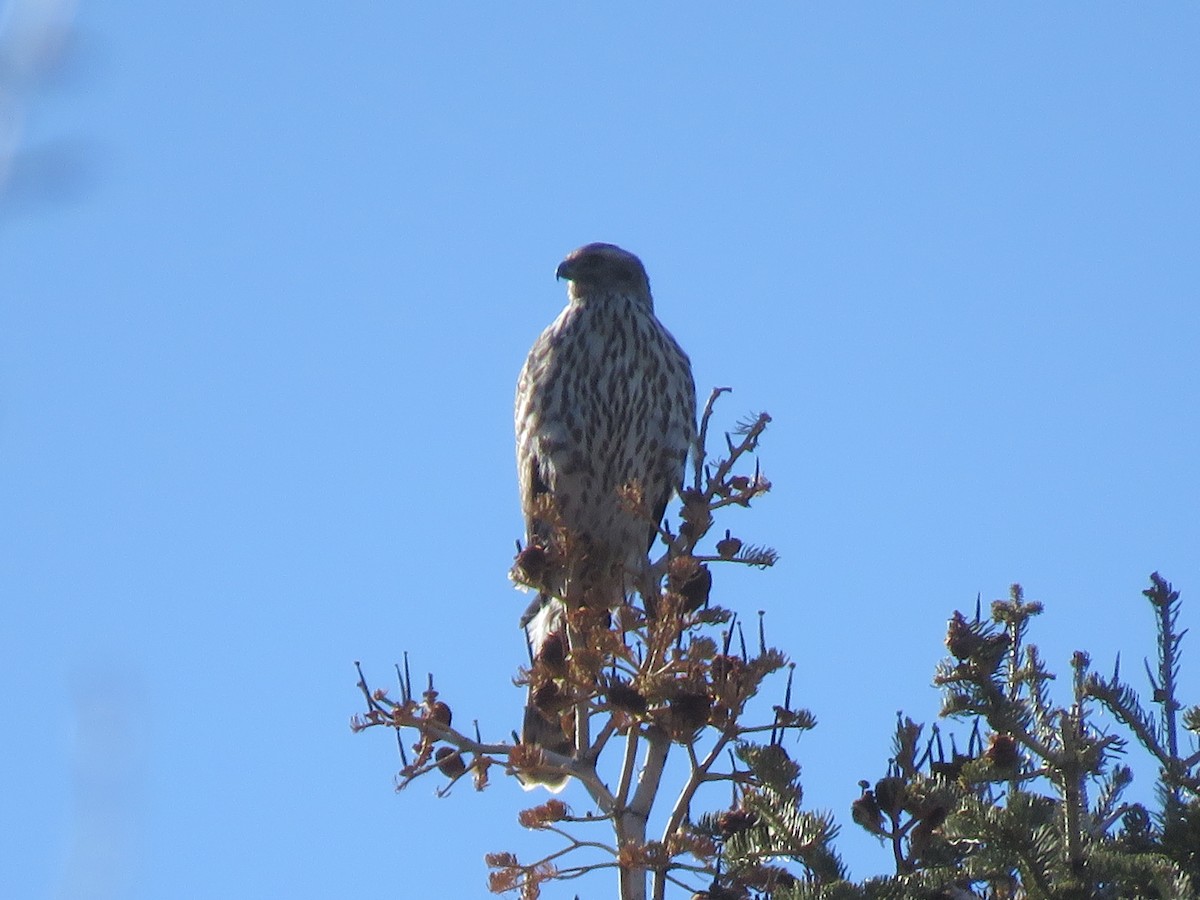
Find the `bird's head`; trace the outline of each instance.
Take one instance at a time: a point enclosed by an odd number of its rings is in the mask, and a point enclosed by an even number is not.
[[[637,256],[614,245],[605,243],[590,243],[573,251],[561,262],[556,271],[556,276],[569,282],[568,294],[572,298],[579,298],[596,291],[608,293],[619,293],[649,300],[650,296],[649,282],[644,268]]]

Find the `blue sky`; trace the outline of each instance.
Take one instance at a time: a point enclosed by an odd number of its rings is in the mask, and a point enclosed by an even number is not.
[[[5,721],[0,894],[38,898],[485,896],[485,851],[550,849],[514,823],[527,797],[508,781],[436,800],[432,778],[394,796],[395,744],[382,732],[351,736],[356,658],[382,683],[406,648],[418,673],[432,669],[458,716],[499,739],[518,725],[522,695],[510,678],[526,655],[516,620],[526,601],[505,580],[520,522],[512,461],[511,392],[526,350],[565,300],[553,269],[569,249],[594,239],[621,243],[646,261],[661,317],[692,356],[699,386],[732,385],[722,421],[764,408],[775,417],[761,459],[777,489],[752,512],[731,514],[721,526],[783,555],[770,573],[717,571],[716,598],[739,611],[768,610],[768,636],[797,662],[797,696],[821,723],[797,745],[809,808],[831,808],[845,828],[839,846],[857,876],[888,871],[888,854],[848,822],[859,779],[883,775],[896,710],[932,722],[939,701],[929,684],[949,613],[1005,594],[1013,580],[1048,605],[1034,638],[1060,674],[1077,647],[1133,676],[1153,645],[1153,624],[1140,593],[1156,568],[1185,593],[1184,625],[1199,623],[1200,570],[1197,250],[1200,234],[1200,17],[1193,5],[757,5],[732,11],[708,4],[466,5],[435,9],[378,4],[186,4],[80,4],[65,57],[38,81],[5,76],[0,165],[9,174],[0,203],[0,670]],[[1184,699],[1200,703],[1200,661],[1185,641]],[[606,880],[546,893],[549,897],[611,891]],[[55,4],[8,0],[34,21]],[[4,46],[21,46],[10,15]]]

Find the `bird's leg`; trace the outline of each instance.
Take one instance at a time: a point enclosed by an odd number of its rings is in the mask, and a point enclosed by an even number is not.
[[[590,699],[577,682],[580,674],[578,668],[578,652],[588,645],[586,636],[591,624],[579,618],[587,604],[588,592],[583,586],[587,583],[581,578],[570,578],[561,598],[567,611],[564,617],[569,663],[567,683],[576,694],[574,706],[575,725],[573,738],[576,760],[585,760],[590,749],[589,706]]]
[[[589,708],[589,699],[585,696],[579,696],[575,704],[575,723],[574,736],[576,753],[575,758],[581,760],[586,759],[590,749]],[[572,651],[576,648],[584,646],[584,640],[579,630],[569,614],[566,618],[568,646]]]

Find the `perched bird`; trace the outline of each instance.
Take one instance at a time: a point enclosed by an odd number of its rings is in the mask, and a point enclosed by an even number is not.
[[[563,612],[583,606],[607,610],[622,604],[648,566],[647,556],[671,495],[681,487],[685,464],[696,438],[696,394],[689,359],[655,315],[648,278],[639,258],[612,244],[592,243],[573,251],[558,267],[556,277],[568,281],[568,304],[534,344],[518,379],[515,416],[518,476],[526,530],[526,553],[537,553],[546,562],[536,584],[541,590],[523,618],[533,661],[560,662],[568,646]],[[562,727],[553,697],[537,696],[532,686],[523,725],[523,742],[569,755],[572,743]],[[558,790],[563,779],[525,779]]]

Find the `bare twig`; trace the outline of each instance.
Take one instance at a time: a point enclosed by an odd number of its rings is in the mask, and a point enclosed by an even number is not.
[[[694,479],[693,488],[698,492],[703,492],[703,470],[706,454],[708,428],[716,400],[724,393],[731,393],[732,389],[727,387],[718,387],[713,389],[705,404],[701,417],[697,439],[697,445],[693,455],[694,463]]]

